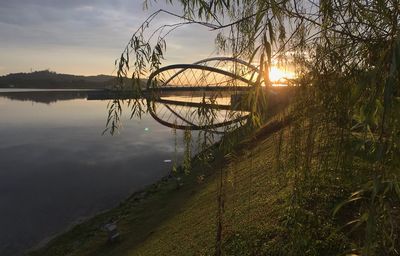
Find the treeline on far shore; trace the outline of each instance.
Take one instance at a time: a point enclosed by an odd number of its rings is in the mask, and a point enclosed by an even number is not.
[[[112,88],[117,82],[117,78],[113,76],[106,75],[86,76],[81,76],[65,74],[60,74],[47,70],[41,71],[36,71],[29,73],[16,73],[0,76],[0,88],[28,88],[51,89],[97,89]]]

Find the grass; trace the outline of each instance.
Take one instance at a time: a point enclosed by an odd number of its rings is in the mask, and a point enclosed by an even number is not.
[[[350,248],[351,239],[344,233],[342,220],[333,218],[332,213],[335,206],[347,195],[352,185],[351,178],[344,182],[341,174],[331,173],[324,174],[323,180],[319,175],[313,175],[297,185],[302,178],[292,170],[294,166],[291,151],[295,150],[291,143],[293,132],[289,120],[275,121],[271,122],[243,143],[232,153],[224,156],[219,153],[213,162],[206,166],[195,161],[193,171],[188,175],[180,174],[182,187],[175,178],[165,179],[132,196],[113,209],[79,225],[51,241],[47,246],[31,253],[31,255],[209,255],[215,255],[218,204],[217,199],[219,191],[223,192],[222,235],[222,249],[224,255],[336,255]],[[118,242],[108,244],[105,232],[100,227],[111,220],[116,220],[121,236]],[[222,190],[219,189],[220,177],[224,177]]]

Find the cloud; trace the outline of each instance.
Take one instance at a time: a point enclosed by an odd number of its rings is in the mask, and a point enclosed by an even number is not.
[[[149,10],[143,12],[142,1],[122,0],[109,1],[103,0],[15,0],[11,1],[0,1],[0,33],[2,38],[0,42],[0,55],[5,63],[9,63],[6,69],[0,70],[0,74],[7,72],[27,71],[33,66],[41,65],[41,61],[48,64],[53,51],[68,52],[75,50],[81,55],[75,54],[77,67],[81,64],[79,58],[86,59],[94,58],[93,49],[101,53],[103,51],[105,55],[102,59],[115,59],[118,55],[112,57],[108,54],[121,51],[132,34],[145,19],[154,11],[160,8],[168,8],[175,12],[179,12],[179,6],[168,6],[164,3],[151,6]],[[202,55],[213,50],[213,35],[197,26],[189,28],[183,28],[174,32],[168,39],[167,46],[171,45],[167,52],[173,61],[182,62],[187,58],[192,59],[198,55]],[[172,22],[177,20],[162,14],[155,22],[155,26]],[[13,59],[25,60],[12,67]],[[103,65],[103,70],[107,70],[105,65],[112,66],[112,60],[111,63],[96,64]],[[82,66],[82,71],[87,67]],[[55,71],[63,72],[63,69]]]
[[[4,40],[13,45],[30,46],[51,44],[92,46],[93,45],[109,47],[116,46],[115,40],[121,40],[128,37],[128,29],[131,25],[139,22],[134,15],[128,15],[126,11],[121,10],[116,6],[102,4],[90,5],[90,1],[83,1],[89,3],[72,5],[73,1],[68,5],[63,4],[57,5],[53,5],[25,4],[19,6],[15,5],[4,8],[0,8],[0,31]],[[37,2],[48,2],[43,0]]]

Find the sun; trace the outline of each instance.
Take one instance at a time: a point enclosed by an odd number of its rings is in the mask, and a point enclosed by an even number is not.
[[[289,79],[293,79],[295,76],[294,72],[289,71],[282,68],[279,68],[275,66],[272,66],[269,72],[269,78],[273,85],[278,86],[287,85],[287,80]]]

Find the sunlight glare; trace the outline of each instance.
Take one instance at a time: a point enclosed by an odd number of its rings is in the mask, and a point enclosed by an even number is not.
[[[292,72],[291,71],[276,67],[277,66],[272,66],[270,71],[269,74],[270,79],[274,86],[282,86],[287,85],[287,80],[289,79],[293,79],[295,76],[296,75]]]

